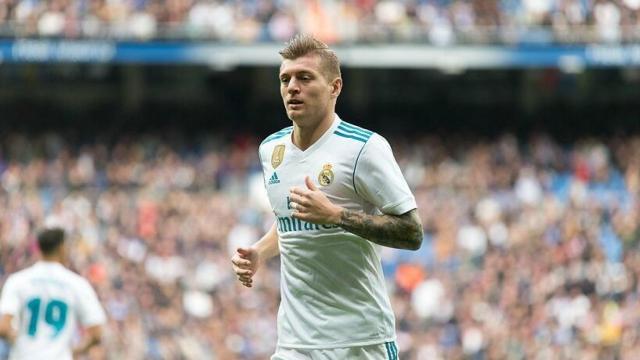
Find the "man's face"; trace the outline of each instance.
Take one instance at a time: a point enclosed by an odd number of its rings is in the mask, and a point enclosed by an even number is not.
[[[288,117],[298,125],[310,125],[323,119],[329,111],[333,111],[334,100],[339,94],[342,82],[339,78],[328,80],[321,71],[321,60],[318,55],[310,54],[293,60],[285,59],[281,64],[279,77],[281,94]]]

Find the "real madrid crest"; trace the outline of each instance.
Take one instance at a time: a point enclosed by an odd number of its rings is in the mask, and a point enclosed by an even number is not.
[[[318,182],[323,186],[327,186],[331,184],[333,182],[334,178],[334,174],[332,170],[332,165],[330,164],[324,164],[323,169],[320,173],[318,178]]]
[[[281,144],[275,147],[272,154],[271,160],[271,164],[274,169],[278,167],[282,162],[284,157],[285,145]]]

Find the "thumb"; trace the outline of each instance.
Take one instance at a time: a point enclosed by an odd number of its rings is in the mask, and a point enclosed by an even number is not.
[[[237,252],[242,256],[240,257],[245,257],[250,256],[251,252],[251,249],[247,248],[239,247],[238,249],[237,247]]]
[[[313,191],[317,190],[317,188],[313,182],[311,180],[309,176],[306,176],[305,179],[305,183],[308,189]]]

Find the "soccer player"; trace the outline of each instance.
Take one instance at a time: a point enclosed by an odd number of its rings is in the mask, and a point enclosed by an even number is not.
[[[397,164],[387,141],[380,135],[341,119],[335,113],[335,105],[343,85],[337,55],[323,43],[310,36],[298,35],[292,39],[280,53],[283,58],[279,74],[281,95],[287,115],[294,124],[267,137],[259,147],[266,189],[277,221],[257,243],[247,248],[238,248],[232,259],[234,270],[243,286],[252,287],[254,274],[267,259],[280,254],[281,266],[281,302],[278,314],[278,344],[272,360],[327,359],[398,359],[395,341],[395,320],[386,290],[379,255],[379,245],[396,248],[416,250],[420,247],[423,237],[422,225],[417,213],[415,200]]]
[[[64,267],[66,252],[64,244],[65,231],[60,228],[48,228],[38,234],[38,244],[42,254],[42,260],[30,267],[9,276],[2,291],[0,302],[0,335],[13,343],[10,354],[10,360],[29,359],[54,359],[66,360],[87,352],[93,346],[100,343],[102,327],[106,320],[105,312],[99,302],[95,292],[87,280]],[[77,321],[84,327],[85,333],[77,347],[72,350],[72,339],[77,328]]]

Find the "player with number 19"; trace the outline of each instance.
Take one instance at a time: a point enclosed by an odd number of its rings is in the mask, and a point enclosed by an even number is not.
[[[100,342],[102,327],[106,320],[106,316],[95,292],[88,281],[64,266],[66,255],[64,243],[64,231],[60,228],[43,229],[38,235],[38,242],[42,255],[42,260],[30,267],[9,276],[2,290],[0,301],[0,335],[13,343],[10,355],[10,360],[31,359],[43,359],[70,360],[75,356],[86,352],[92,347]],[[78,322],[85,328],[86,334],[76,348],[72,350],[72,341]]]

